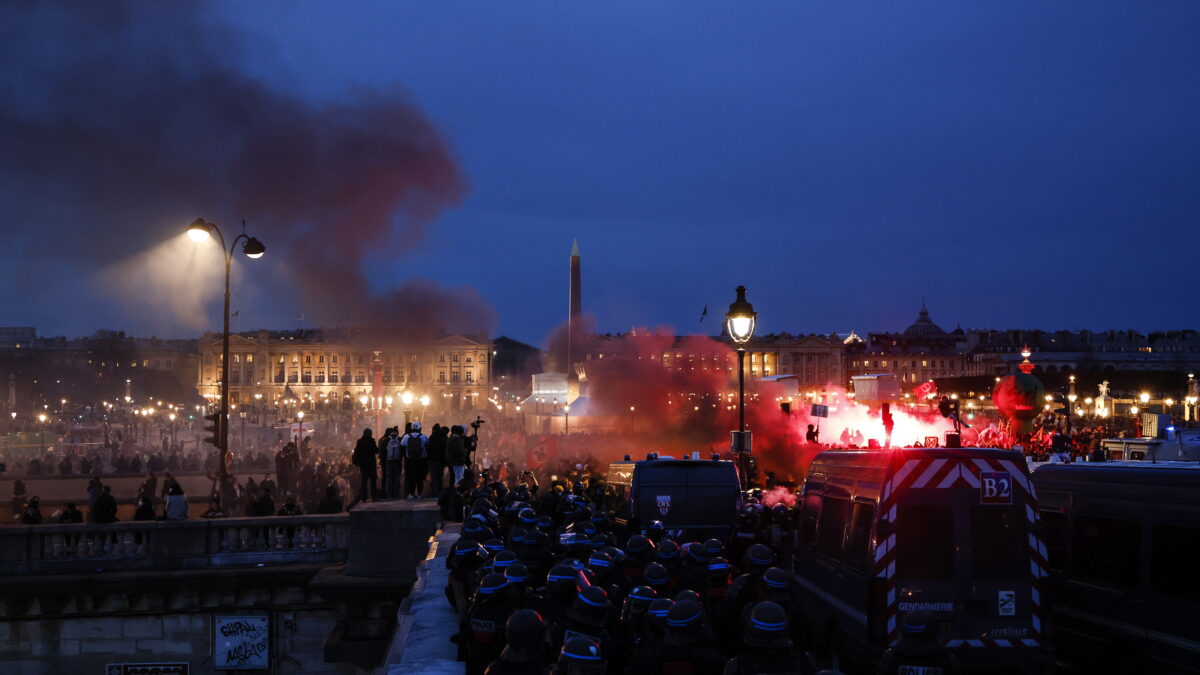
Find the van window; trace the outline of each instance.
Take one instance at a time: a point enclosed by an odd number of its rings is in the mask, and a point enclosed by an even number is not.
[[[817,523],[821,499],[819,494],[812,493],[806,495],[804,501],[804,505],[799,526],[799,540],[801,544],[811,547],[814,545],[817,527]]]
[[[864,573],[868,570],[870,551],[869,553],[870,534],[875,512],[874,504],[855,502],[852,507],[850,531],[847,537],[845,553],[847,565]]]
[[[1047,560],[1049,569],[1056,571],[1061,571],[1065,569],[1067,542],[1067,518],[1065,513],[1049,510],[1041,510],[1040,516],[1044,529],[1042,537],[1047,549]]]
[[[1200,585],[1195,582],[1195,559],[1189,554],[1200,550],[1200,528],[1161,524],[1155,524],[1152,531],[1151,584],[1155,591],[1195,602],[1200,600]]]
[[[838,498],[827,497],[823,500],[817,535],[817,551],[837,560],[841,559],[843,539],[849,506],[849,500]]]
[[[1141,525],[1134,521],[1098,516],[1077,516],[1075,520],[1074,541],[1072,560],[1073,571],[1081,577],[1122,587],[1137,587],[1140,571]]]
[[[974,579],[986,581],[1017,579],[1028,568],[1028,545],[1021,539],[1022,531],[1013,509],[996,506],[975,506],[971,513],[972,566]]]
[[[903,504],[898,507],[896,528],[897,576],[907,581],[946,581],[955,577],[955,535],[954,518],[949,508],[943,506]]]

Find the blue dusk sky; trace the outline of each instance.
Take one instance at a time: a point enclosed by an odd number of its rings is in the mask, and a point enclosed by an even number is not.
[[[185,337],[220,327],[220,255],[183,241],[178,233],[197,215],[218,223],[231,238],[244,220],[269,248],[263,260],[234,262],[234,328],[288,328],[370,320],[386,313],[538,343],[567,314],[567,256],[576,237],[583,254],[584,306],[604,332],[640,325],[714,334],[738,283],[747,286],[764,331],[816,332],[900,330],[913,321],[923,298],[943,328],[1193,328],[1200,242],[1200,2],[569,2],[254,1],[197,4],[142,2],[8,3],[0,22],[0,175],[0,325],[36,325],[41,334],[79,335],[103,328]]]

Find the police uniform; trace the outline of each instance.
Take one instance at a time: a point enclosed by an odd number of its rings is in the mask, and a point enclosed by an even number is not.
[[[486,576],[481,582],[474,601],[467,614],[459,644],[466,647],[466,675],[481,675],[488,665],[499,658],[505,643],[505,623],[512,611],[507,600],[508,583],[504,576],[494,573]]]

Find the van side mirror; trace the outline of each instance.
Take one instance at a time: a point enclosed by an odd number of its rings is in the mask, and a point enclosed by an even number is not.
[[[895,533],[894,523],[886,519],[880,519],[876,526],[876,534],[877,540],[882,540],[886,539]]]

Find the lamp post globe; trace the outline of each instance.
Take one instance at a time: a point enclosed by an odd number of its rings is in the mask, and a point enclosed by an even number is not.
[[[738,364],[738,410],[739,424],[737,437],[736,450],[743,489],[750,485],[747,470],[745,438],[745,401],[744,382],[745,344],[752,338],[756,325],[757,314],[752,305],[746,298],[746,288],[740,285],[736,289],[737,297],[729,307],[726,317],[726,328],[732,340],[737,344]]]
[[[757,314],[752,305],[746,298],[746,287],[738,286],[736,290],[737,296],[726,314],[726,328],[733,341],[740,345],[749,341],[753,335],[756,325]]]
[[[212,225],[202,218],[198,218],[190,224],[187,229],[187,234],[192,241],[201,242],[206,241],[212,237]]]

